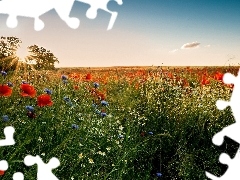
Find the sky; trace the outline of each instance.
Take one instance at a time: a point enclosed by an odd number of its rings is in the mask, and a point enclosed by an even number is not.
[[[71,29],[58,15],[54,9],[40,16],[40,18],[45,24],[44,30],[38,31],[34,31],[34,19],[22,16],[18,16],[18,25],[15,29],[7,27],[6,22],[9,14],[0,14],[0,36],[15,36],[21,39],[22,43],[18,53],[22,57],[27,55],[27,47],[34,44],[41,46],[51,51],[58,59],[60,63],[55,67],[99,67],[122,66],[213,66],[236,65],[240,62],[240,0],[134,0],[123,0],[123,4],[119,5],[114,1],[108,2],[108,8],[119,13],[112,29],[107,31],[108,24],[111,15],[103,10],[99,10],[96,19],[88,19],[85,14],[90,6],[76,0],[70,13],[70,17],[76,17],[80,19],[80,26],[76,29]]]

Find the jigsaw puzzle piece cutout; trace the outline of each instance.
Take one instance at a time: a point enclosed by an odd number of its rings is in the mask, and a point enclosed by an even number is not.
[[[71,11],[75,0],[61,1],[57,0],[57,2],[55,4],[55,9],[61,19],[66,22],[66,23],[69,27],[73,29],[77,29],[78,28],[80,24],[80,20],[79,19],[74,17],[70,17],[70,13]]]
[[[229,102],[224,101],[220,100],[216,102],[217,108],[221,110],[225,109],[228,106],[230,106],[234,117],[236,122],[224,128],[219,132],[214,135],[212,140],[214,144],[219,146],[223,144],[224,138],[225,136],[228,137],[233,140],[239,144],[240,144],[240,138],[239,134],[240,126],[240,113],[239,109],[240,95],[240,70],[239,68],[238,76],[234,76],[233,74],[229,73],[224,74],[223,78],[223,82],[227,84],[234,84],[234,85],[231,97]],[[207,177],[213,180],[239,180],[240,178],[239,168],[240,164],[240,148],[238,148],[237,152],[233,158],[232,158],[227,154],[226,153],[222,153],[219,158],[220,163],[225,164],[229,167],[227,170],[221,177],[217,177],[212,174],[208,172],[205,172]]]
[[[206,176],[212,180],[239,180],[240,178],[239,170],[240,164],[240,150],[239,148],[234,158],[232,160],[229,155],[225,153],[222,153],[219,158],[220,163],[228,165],[228,169],[221,177],[217,177],[212,174],[208,172],[206,172]]]
[[[49,11],[53,9],[55,9],[61,19],[66,22],[69,27],[71,28],[75,28],[75,29],[79,26],[80,22],[79,19],[73,17],[69,17],[70,12],[72,8],[74,1],[74,0],[65,1],[53,0],[3,0],[1,1],[0,2],[0,13],[7,14],[9,14],[9,16],[6,23],[9,28],[16,28],[18,24],[17,16],[20,16],[34,18],[34,28],[37,32],[38,31],[42,30],[44,27],[44,23],[39,17]]]
[[[24,175],[20,172],[16,172],[18,173],[14,173],[13,178],[13,180],[24,180]]]
[[[16,0],[3,0],[1,1],[0,2],[0,13],[7,14],[9,14],[9,16],[6,23],[9,28],[13,28],[17,27],[18,23],[17,16],[20,16],[34,18],[34,27],[36,31],[42,30],[44,26],[44,22],[38,18],[45,13],[54,8],[54,1],[52,0],[20,0],[22,1]]]
[[[0,170],[5,171],[8,169],[8,162],[5,160],[1,160],[0,163]]]
[[[38,168],[37,177],[38,180],[44,180],[49,179],[54,180],[58,180],[58,178],[52,173],[52,169],[53,169],[57,168],[60,164],[60,161],[56,158],[55,157],[51,158],[49,162],[46,164],[44,163],[40,157],[41,156],[33,156],[29,155],[25,157],[24,160],[25,165],[30,166],[37,164]]]
[[[11,126],[7,126],[9,127],[5,127],[4,130],[5,139],[4,140],[0,140],[0,148],[1,146],[5,146],[14,145],[15,143],[15,139],[14,141],[13,135],[15,131],[15,129]]]
[[[229,73],[224,74],[223,78],[223,82],[226,84],[234,84],[233,91],[229,102],[224,101],[222,100],[218,100],[216,104],[218,108],[218,109],[222,110],[226,108],[228,106],[230,106],[236,122],[240,122],[240,113],[239,109],[240,103],[239,105],[240,99],[240,71],[239,69],[238,76],[234,76],[233,74]]]
[[[224,141],[224,137],[226,136],[230,138],[239,144],[240,144],[240,136],[239,132],[240,126],[240,122],[236,122],[224,128],[219,132],[214,135],[212,139],[212,141],[215,145],[219,146],[222,145],[223,141]]]
[[[107,7],[110,0],[97,0],[99,1],[93,0],[77,0],[77,1],[91,5],[90,6],[90,8],[88,9],[86,13],[86,17],[90,19],[95,19],[97,16],[97,11],[100,10],[98,9],[103,10],[111,14],[111,17],[108,26],[107,30],[111,30],[112,29],[117,17],[118,13],[110,10],[109,11],[108,7]],[[124,4],[123,3],[122,0],[114,0],[120,5]]]

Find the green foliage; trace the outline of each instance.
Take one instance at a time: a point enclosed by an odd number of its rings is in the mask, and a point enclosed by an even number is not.
[[[15,70],[17,65],[18,57],[17,59],[16,52],[18,48],[19,48],[21,43],[22,43],[20,39],[16,37],[3,37],[2,35],[0,43],[0,69],[7,71],[11,70]]]
[[[55,57],[53,53],[48,50],[45,49],[45,48],[37,46],[38,45],[31,45],[33,46],[29,46],[28,48],[30,55],[27,59],[27,62],[34,62],[34,68],[37,70],[51,70],[55,69],[54,67],[54,63],[59,63],[58,59]]]
[[[22,42],[19,38],[15,37],[3,37],[2,35],[0,43],[0,70],[10,71],[11,70],[16,70],[17,66],[21,63],[25,64],[25,66],[29,66],[29,69],[33,68],[37,70],[51,70],[55,69],[55,63],[59,63],[58,59],[55,57],[53,53],[46,49],[45,48],[34,45],[29,46],[28,49],[29,55],[25,58],[26,62],[19,62],[19,58],[17,55],[17,50],[19,49]]]
[[[59,179],[71,179],[98,180],[107,179],[117,180],[124,179],[128,180],[157,179],[156,172],[162,172],[162,180],[177,179],[187,180],[192,179],[206,179],[204,171],[208,171],[218,176],[222,175],[227,168],[219,164],[218,157],[224,151],[232,155],[236,153],[238,145],[228,139],[220,148],[213,145],[212,140],[213,135],[234,122],[230,109],[219,111],[215,105],[217,99],[229,99],[232,91],[219,82],[214,81],[206,87],[197,85],[198,81],[195,72],[190,78],[193,82],[193,87],[182,87],[181,84],[162,75],[155,79],[148,79],[135,88],[134,83],[130,84],[127,79],[121,80],[109,80],[106,84],[100,83],[100,91],[106,88],[109,105],[106,109],[108,116],[104,117],[99,116],[91,105],[93,98],[86,87],[93,87],[91,81],[75,81],[69,78],[67,83],[63,83],[59,74],[48,71],[38,73],[29,71],[25,74],[17,72],[37,89],[38,95],[43,93],[43,88],[52,89],[53,106],[40,108],[36,104],[36,98],[24,98],[20,96],[18,84],[22,79],[16,79],[17,76],[7,76],[6,79],[1,79],[2,83],[10,81],[17,85],[13,88],[13,95],[7,98],[0,97],[1,116],[7,114],[10,119],[9,123],[0,122],[0,132],[8,125],[12,125],[17,130],[14,135],[16,142],[15,146],[0,147],[1,158],[9,161],[10,167],[1,179],[5,180],[11,179],[14,172],[23,172],[26,179],[36,179],[36,167],[26,167],[23,162],[24,157],[29,154],[34,155],[40,155],[45,162],[54,157],[59,158],[61,165],[53,171]],[[37,117],[33,119],[27,117],[25,107],[29,105],[34,106]],[[71,99],[72,106],[62,99],[67,96]],[[72,124],[78,124],[80,129],[71,129]],[[134,82],[138,83],[141,77],[136,77]],[[124,72],[119,72],[119,77],[123,77]],[[73,89],[73,85],[78,85],[78,90]],[[1,132],[0,139],[4,138]],[[123,138],[118,137],[123,134]]]

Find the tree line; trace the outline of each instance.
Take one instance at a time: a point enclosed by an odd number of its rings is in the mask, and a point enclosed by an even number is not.
[[[2,36],[0,39],[0,70],[8,71],[11,70],[15,70],[19,64],[20,63],[20,59],[17,54],[17,51],[20,47],[22,42],[19,38],[15,37],[6,37]],[[43,47],[39,47],[39,46],[35,44],[27,47],[28,54],[25,58],[23,62],[22,60],[21,63],[26,64],[31,64],[32,67],[37,70],[51,70],[55,69],[54,63],[59,63],[58,59],[51,51],[46,49]]]

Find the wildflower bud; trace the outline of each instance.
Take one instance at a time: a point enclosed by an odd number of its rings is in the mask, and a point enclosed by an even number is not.
[[[72,129],[79,129],[79,126],[75,124],[72,124]]]
[[[50,95],[52,94],[52,91],[46,88],[45,87],[44,92],[45,92]]]
[[[11,82],[7,82],[7,84],[9,87],[13,87],[13,84]]]
[[[93,109],[94,108],[97,108],[97,104],[92,104]]]
[[[148,132],[149,135],[153,135],[153,132],[149,131],[151,132]]]
[[[63,101],[69,102],[67,103],[71,102],[70,98],[66,97],[62,98],[65,100]]]
[[[120,139],[124,137],[124,136],[120,134],[118,137],[120,138]]]
[[[34,111],[34,107],[30,106],[26,106],[26,110],[31,111],[29,112],[33,112]]]
[[[108,102],[104,100],[102,100],[101,103],[102,106],[108,106]]]
[[[156,175],[158,177],[162,177],[162,174],[159,172],[157,172]]]
[[[142,132],[141,131],[140,136],[144,137],[145,136],[145,132]]]
[[[96,114],[101,114],[101,111],[97,109],[95,111]]]
[[[108,115],[104,112],[102,112],[101,115],[103,117],[104,117]]]
[[[7,72],[3,71],[1,71],[2,76],[6,76],[7,74]]]
[[[67,80],[68,79],[67,76],[63,75],[61,76],[62,80]]]
[[[9,121],[9,117],[7,115],[3,115],[2,118],[3,121],[5,122]]]
[[[94,88],[98,88],[100,86],[99,83],[95,82],[93,84]]]
[[[28,117],[31,118],[36,118],[36,114],[34,112],[28,111],[27,114]]]

